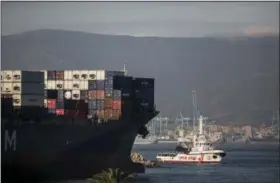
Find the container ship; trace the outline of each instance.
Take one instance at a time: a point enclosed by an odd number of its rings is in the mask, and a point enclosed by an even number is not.
[[[145,138],[149,133],[145,125],[159,113],[155,108],[154,101],[154,78],[135,78],[128,76],[122,71],[88,70],[42,71],[1,70],[1,107],[2,121],[1,125],[2,177],[3,182],[10,181],[25,180],[29,182],[38,182],[48,180],[78,180],[85,179],[107,168],[118,168],[122,171],[129,173],[138,172],[144,172],[144,168],[141,164],[133,163],[130,158],[131,151],[135,138],[138,134]]]

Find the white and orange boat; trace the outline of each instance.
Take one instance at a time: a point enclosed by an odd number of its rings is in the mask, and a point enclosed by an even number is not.
[[[216,150],[209,142],[209,141],[203,133],[203,118],[204,117],[200,116],[199,123],[199,133],[193,137],[193,144],[190,150],[189,151],[179,152],[161,153],[157,154],[156,159],[158,162],[165,163],[218,163],[222,161],[223,157],[227,156],[226,155],[225,151],[221,150]]]

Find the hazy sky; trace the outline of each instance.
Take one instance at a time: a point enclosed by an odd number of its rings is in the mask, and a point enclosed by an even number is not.
[[[180,37],[192,37],[212,35],[237,35],[244,34],[279,33],[279,2],[1,2],[2,8],[2,35],[12,34],[31,30],[42,29],[52,29],[75,30],[94,33],[113,34],[118,34],[138,36],[157,36]]]

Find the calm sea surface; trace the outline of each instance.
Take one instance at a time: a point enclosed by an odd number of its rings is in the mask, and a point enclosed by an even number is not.
[[[279,145],[242,145],[234,144],[232,145],[226,145],[222,147],[227,151],[227,155],[221,163],[208,165],[204,164],[200,165],[165,165],[159,168],[147,169],[145,174],[139,176],[134,180],[128,182],[135,183],[279,183]],[[141,153],[144,157],[146,159],[154,160],[157,153],[164,151],[173,151],[176,145],[176,144],[169,145],[165,144],[156,144],[154,145],[138,145],[133,147],[133,151]],[[87,181],[71,181],[71,183],[84,183]]]

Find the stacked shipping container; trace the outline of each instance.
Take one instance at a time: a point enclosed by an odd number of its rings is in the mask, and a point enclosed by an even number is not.
[[[88,114],[93,116],[97,115],[99,118],[110,119],[119,119],[121,112],[121,104],[120,91],[115,91],[113,87],[113,76],[118,75],[124,75],[124,73],[120,72],[100,70],[68,70],[66,71],[45,71],[45,82],[46,94],[45,105],[49,110],[50,113],[54,113],[57,115],[66,115],[76,117],[82,117]],[[116,96],[114,97],[113,93],[116,93]]]
[[[44,103],[44,76],[42,72],[27,71],[13,70],[1,70],[1,98],[5,99],[7,100],[9,97],[12,102],[13,110],[19,113],[24,113],[30,115],[41,115],[43,111]]]
[[[7,94],[12,94],[13,102],[14,106],[34,105],[43,106],[47,109],[49,113],[56,115],[70,116],[76,118],[83,118],[87,115],[97,116],[104,119],[120,119],[120,117],[129,118],[132,113],[132,110],[140,111],[153,109],[154,105],[154,79],[142,78],[136,78],[124,76],[124,72],[99,70],[68,70],[64,71],[45,71],[41,72],[19,71],[5,71],[1,72],[1,77],[2,81],[1,86],[1,92],[4,93],[7,99]],[[44,80],[44,84],[43,86],[42,80]]]

